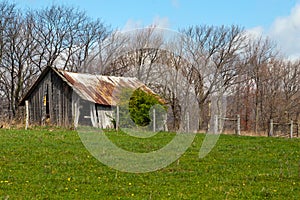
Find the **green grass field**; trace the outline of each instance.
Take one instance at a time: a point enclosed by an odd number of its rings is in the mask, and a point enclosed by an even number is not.
[[[165,168],[155,172],[138,174],[119,172],[104,165],[92,156],[84,147],[76,131],[58,130],[8,130],[0,129],[0,199],[300,199],[300,180],[299,173],[300,151],[300,140],[298,139],[232,136],[228,135],[221,135],[216,146],[209,155],[202,159],[197,156],[205,135],[201,134],[197,135],[192,145],[184,155],[177,161]],[[130,150],[139,151],[148,151],[159,148],[171,140],[174,134],[166,133],[160,133],[151,140],[142,141],[142,139],[130,138],[124,134],[113,132],[108,132],[109,137],[119,145]]]

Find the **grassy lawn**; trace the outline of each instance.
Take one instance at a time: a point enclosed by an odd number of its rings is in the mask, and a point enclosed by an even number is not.
[[[242,137],[226,135],[221,135],[215,147],[209,155],[199,160],[198,153],[205,135],[197,135],[192,145],[180,159],[164,169],[149,173],[139,174],[119,172],[104,165],[94,158],[84,147],[76,131],[60,130],[8,130],[0,129],[0,199],[300,199],[300,191],[299,163],[300,159],[300,140],[296,138],[292,139],[256,137]],[[160,133],[151,140],[131,138],[123,133],[108,132],[109,138],[125,149],[143,152],[147,152],[161,147],[170,141],[174,135],[169,133]]]

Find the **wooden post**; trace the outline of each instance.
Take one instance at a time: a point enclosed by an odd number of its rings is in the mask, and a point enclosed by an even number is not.
[[[62,107],[63,103],[63,96],[60,88],[58,91],[58,104],[57,102],[58,108],[58,125],[61,126],[63,125],[63,111]]]
[[[299,137],[299,123],[296,123],[296,129],[297,137]]]
[[[237,115],[237,135],[240,135],[240,115]]]
[[[218,125],[219,127],[218,122],[218,115],[215,115],[215,117],[214,122],[215,120],[214,127],[214,134],[217,134],[218,132]]]
[[[156,132],[156,112],[154,107],[153,110],[153,132]]]
[[[78,126],[79,112],[78,106],[79,107],[77,104],[77,99],[76,102],[75,100],[73,104],[74,108],[74,113],[73,111],[74,118],[73,125],[74,123],[74,128],[77,128]]]
[[[273,135],[273,119],[271,119],[270,122],[270,126],[269,137],[272,137]]]
[[[190,127],[189,116],[189,112],[187,112],[187,133],[191,132],[190,131]]]
[[[27,130],[29,125],[29,104],[28,100],[25,101],[26,115],[26,119],[25,130]]]
[[[119,107],[117,104],[116,113],[116,129],[118,132],[119,128]]]
[[[290,138],[293,138],[293,120],[291,120],[290,123]]]

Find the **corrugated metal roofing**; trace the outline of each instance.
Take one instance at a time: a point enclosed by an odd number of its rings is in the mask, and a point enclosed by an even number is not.
[[[118,103],[118,94],[124,89],[135,89],[139,88],[148,93],[156,95],[151,89],[146,86],[136,78],[127,77],[123,77],[105,76],[88,74],[80,73],[76,73],[59,70],[51,67],[47,67],[41,74],[22,99],[19,104],[21,106],[25,106],[25,100],[29,98],[30,94],[32,93],[39,82],[52,70],[62,78],[82,99],[95,103],[103,105],[114,106]],[[157,97],[161,103],[166,103],[163,99],[158,96]]]
[[[154,94],[151,89],[147,87],[141,82],[137,78],[123,77],[105,76],[88,74],[68,72],[66,71],[58,71],[66,80],[69,84],[80,97],[88,101],[103,105],[116,105],[118,100],[118,96],[123,89],[131,89],[136,90],[134,89],[140,88],[146,92]]]

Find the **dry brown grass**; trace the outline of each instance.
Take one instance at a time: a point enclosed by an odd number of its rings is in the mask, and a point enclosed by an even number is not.
[[[0,127],[6,129],[18,129],[25,128],[25,123],[21,120],[17,120],[1,119],[0,122]]]

